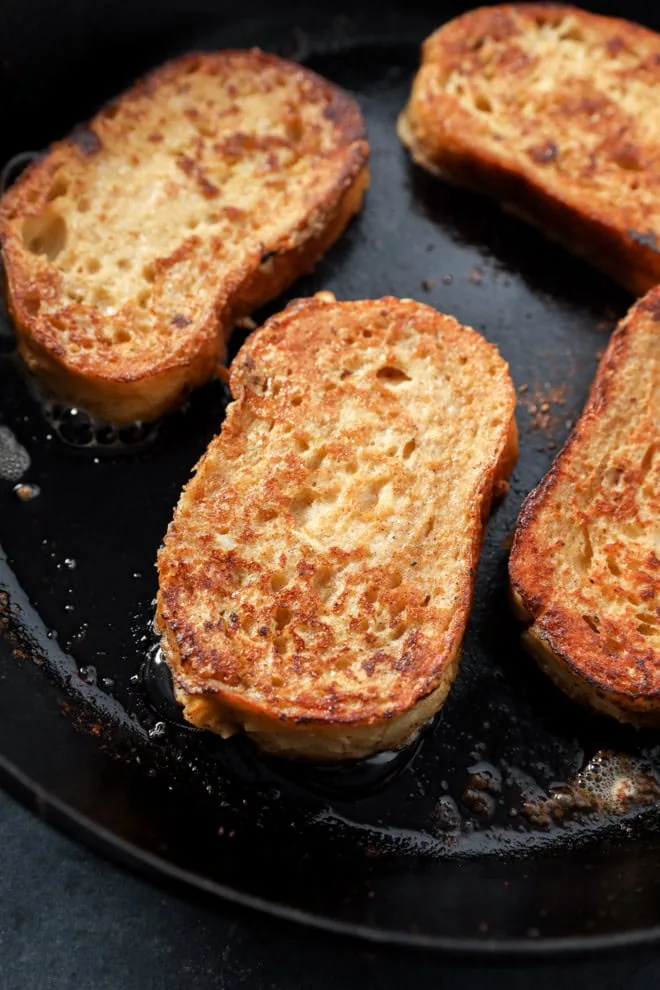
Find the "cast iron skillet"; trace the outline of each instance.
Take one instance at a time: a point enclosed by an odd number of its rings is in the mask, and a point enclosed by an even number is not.
[[[260,45],[304,62],[357,94],[369,125],[373,180],[364,211],[311,277],[300,280],[286,299],[328,287],[341,299],[391,294],[420,298],[476,327],[500,347],[520,391],[521,452],[509,495],[493,516],[482,559],[460,676],[443,712],[412,751],[342,770],[298,769],[259,760],[240,738],[224,743],[181,725],[155,654],[150,622],[156,586],[154,557],[184,480],[221,422],[228,395],[214,382],[151,433],[137,430],[114,436],[38,398],[14,357],[11,326],[0,325],[0,422],[11,429],[32,460],[21,481],[41,493],[22,502],[10,481],[0,482],[0,761],[4,782],[50,818],[125,861],[205,891],[310,924],[371,939],[451,950],[494,953],[572,950],[657,939],[660,934],[660,839],[653,781],[638,782],[660,766],[658,742],[590,717],[563,698],[523,654],[506,598],[506,557],[520,501],[545,472],[580,410],[611,327],[631,301],[613,284],[478,196],[450,188],[413,168],[393,133],[425,33],[461,9],[461,4],[380,3],[375,11],[354,1],[345,13],[317,14],[296,3],[242,3],[239,21],[233,5],[187,0],[44,3],[5,0],[0,19],[0,64],[3,117],[0,159],[46,146],[153,64],[184,49]],[[577,773],[585,767],[591,792],[607,797],[604,805],[561,813]],[[630,2],[600,6],[660,27],[660,13]],[[621,773],[633,777],[631,801],[612,801],[612,787]]]

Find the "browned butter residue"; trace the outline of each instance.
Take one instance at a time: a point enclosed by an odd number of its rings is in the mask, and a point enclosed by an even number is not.
[[[571,782],[554,785],[545,798],[528,800],[522,805],[521,812],[534,826],[543,827],[560,822],[568,815],[575,812],[594,813],[624,814],[636,806],[644,806],[660,801],[660,779],[653,774],[641,759],[628,755],[600,749]]]

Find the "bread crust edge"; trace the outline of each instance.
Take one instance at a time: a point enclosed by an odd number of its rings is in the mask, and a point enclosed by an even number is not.
[[[576,426],[541,482],[532,490],[523,503],[518,519],[509,561],[510,589],[513,609],[517,617],[526,627],[522,637],[524,647],[553,682],[572,699],[621,722],[640,727],[660,725],[660,692],[625,691],[609,681],[590,674],[587,659],[593,657],[594,647],[578,639],[566,643],[563,633],[571,627],[572,617],[565,607],[554,603],[550,615],[541,593],[534,585],[534,559],[526,550],[526,542],[534,543],[530,534],[540,508],[560,478],[563,463],[573,448],[588,432],[590,423],[599,416],[603,405],[608,402],[611,382],[621,362],[640,309],[660,320],[660,286],[636,303],[615,329],[595,376],[585,408]]]

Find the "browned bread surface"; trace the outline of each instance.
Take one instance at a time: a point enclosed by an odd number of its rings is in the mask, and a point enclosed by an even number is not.
[[[470,606],[476,565],[492,497],[503,492],[517,453],[514,391],[505,361],[479,334],[423,304],[394,298],[338,303],[329,292],[292,304],[249,338],[232,365],[230,386],[234,398],[219,436],[211,443],[181,497],[159,556],[158,626],[187,720],[225,735],[244,729],[266,750],[315,759],[350,759],[405,743],[440,708],[456,674],[459,649]]]
[[[417,162],[432,172],[491,194],[507,208],[530,221],[572,251],[584,256],[638,295],[660,282],[660,35],[633,23],[595,15],[566,5],[525,3],[478,8],[444,25],[424,42],[421,67],[414,81],[410,101],[399,121],[399,134]]]
[[[529,624],[524,641],[549,675],[570,695],[626,722],[660,722],[660,287],[638,302],[617,328],[600,365],[586,408],[574,431],[542,483],[530,494],[521,511],[510,560],[511,585],[520,614]]]
[[[191,54],[166,64],[135,85],[27,170],[0,202],[0,230],[6,273],[8,304],[17,328],[19,347],[28,365],[65,399],[115,423],[155,418],[212,374],[224,356],[225,338],[234,321],[273,297],[316,263],[360,206],[368,182],[366,133],[358,106],[348,95],[306,68],[257,50]]]

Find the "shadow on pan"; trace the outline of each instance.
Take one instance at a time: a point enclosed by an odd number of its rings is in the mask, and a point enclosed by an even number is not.
[[[113,4],[107,24],[89,5],[66,4],[47,46],[48,14],[38,23],[11,3],[2,10],[16,43],[5,62],[11,89],[2,160],[27,147],[43,147],[150,65],[184,48],[255,44],[298,58],[355,93],[364,109],[371,141],[373,181],[364,211],[314,272],[260,316],[276,311],[289,298],[327,288],[343,299],[396,294],[426,301],[483,331],[508,360],[520,394],[521,453],[509,494],[492,519],[482,557],[460,676],[442,712],[412,752],[335,772],[304,771],[258,758],[240,738],[225,743],[183,726],[172,703],[151,631],[156,551],[189,470],[220,426],[228,396],[218,381],[198,391],[185,409],[146,433],[108,434],[41,400],[15,360],[11,327],[0,323],[0,418],[29,457],[20,499],[12,482],[0,482],[0,678],[0,762],[6,782],[45,815],[126,862],[216,895],[315,925],[372,939],[459,951],[496,953],[566,951],[654,939],[660,935],[656,785],[660,756],[656,741],[591,718],[567,702],[523,655],[506,600],[506,557],[520,502],[549,466],[581,409],[609,331],[630,301],[619,289],[482,198],[441,185],[411,167],[393,132],[416,63],[419,40],[459,6],[382,5],[377,25],[357,3],[348,15],[312,15],[300,5],[253,6],[253,16],[235,23],[216,6],[159,3],[159,32],[150,32],[150,5]],[[129,29],[133,40],[120,67],[107,46]],[[613,797],[624,777],[638,798],[617,804]],[[572,799],[578,773],[594,801]],[[39,79],[27,69],[41,58]]]

